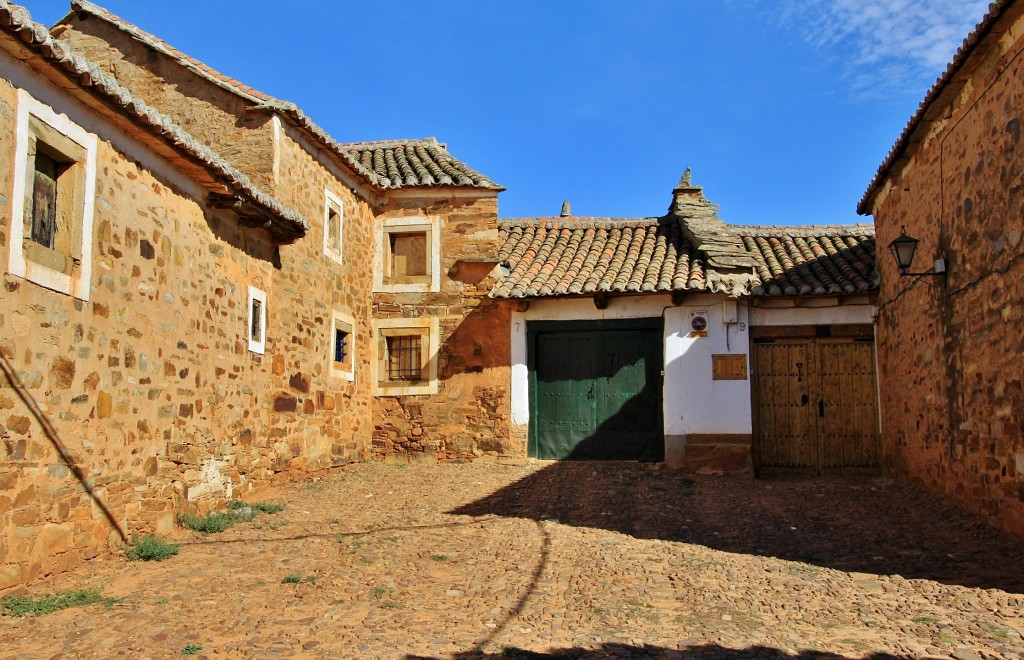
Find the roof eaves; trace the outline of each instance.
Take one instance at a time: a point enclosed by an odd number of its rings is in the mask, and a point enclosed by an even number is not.
[[[119,83],[113,75],[101,71],[98,66],[74,51],[64,42],[51,36],[46,27],[33,21],[28,10],[7,0],[0,0],[0,29],[19,37],[22,44],[63,72],[75,85],[91,93],[131,118],[148,132],[204,168],[216,179],[256,206],[273,216],[276,233],[292,240],[304,235],[309,226],[308,221],[299,214],[257,187],[245,176],[207,146],[201,143],[181,127],[134,95]]]
[[[971,55],[1009,7],[1013,4],[1015,0],[995,0],[989,6],[989,10],[972,32],[966,38],[944,71],[932,86],[882,163],[857,206],[857,212],[862,215],[870,215],[871,211],[869,205],[877,194],[896,162],[902,158],[914,143],[913,136],[924,121],[930,107],[942,94],[965,64]]]

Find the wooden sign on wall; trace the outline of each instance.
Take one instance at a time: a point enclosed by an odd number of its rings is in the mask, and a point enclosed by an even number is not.
[[[747,358],[746,354],[712,354],[713,380],[747,380]]]

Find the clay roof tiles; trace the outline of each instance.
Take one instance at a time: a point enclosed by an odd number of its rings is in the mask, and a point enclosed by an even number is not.
[[[126,20],[87,0],[71,0],[72,12],[89,15],[103,20],[218,86],[253,103],[258,107],[282,115],[308,134],[344,163],[357,175],[372,185],[382,189],[416,186],[438,186],[471,187],[500,191],[505,189],[462,163],[448,153],[445,146],[430,138],[419,140],[396,140],[378,143],[342,143],[336,140],[293,103],[275,98],[221,73]],[[404,151],[426,151],[425,159],[431,163],[425,166],[428,175],[421,175],[418,169],[412,168],[412,177],[401,165],[389,166],[388,160],[395,157],[393,151],[404,147]],[[377,167],[373,155],[367,166],[363,146],[371,144],[390,145],[380,147],[383,166]],[[432,166],[440,171],[435,175]]]
[[[200,142],[172,120],[136,97],[110,74],[102,71],[98,66],[70,48],[65,42],[51,36],[47,27],[33,21],[28,10],[7,0],[0,0],[0,29],[18,37],[23,45],[62,72],[72,84],[90,93],[116,108],[140,127],[202,167],[225,186],[272,216],[270,231],[283,240],[290,241],[304,234],[310,224],[299,214],[256,186],[244,175],[206,145]]]
[[[502,241],[498,256],[511,272],[499,280],[489,295],[494,298],[536,298],[580,295],[685,292],[705,292],[760,297],[866,293],[875,290],[873,228],[869,225],[800,227],[766,227],[721,225],[717,234],[719,242],[727,234],[732,244],[731,259],[724,260],[693,244],[696,237],[684,230],[684,222],[671,216],[660,218],[613,219],[609,218],[553,217],[510,219],[498,221]]]

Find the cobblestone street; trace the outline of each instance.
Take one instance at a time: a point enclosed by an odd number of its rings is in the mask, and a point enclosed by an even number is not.
[[[286,502],[286,509],[208,536],[178,529],[181,554],[164,562],[135,563],[114,555],[29,587],[31,595],[93,586],[119,601],[35,617],[0,617],[0,656],[5,658],[180,657],[185,647],[202,647],[195,657],[334,657],[429,658],[540,657],[529,652],[565,657],[820,658],[952,657],[959,658],[1024,658],[1024,541],[1007,537],[910,487],[887,479],[818,479],[762,481],[690,476],[639,464],[567,463],[400,465],[370,463],[345,467],[261,492],[259,500]]]

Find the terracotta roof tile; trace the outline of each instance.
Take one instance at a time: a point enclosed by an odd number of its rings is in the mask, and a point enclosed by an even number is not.
[[[344,163],[356,174],[374,186],[383,189],[422,186],[476,187],[500,191],[504,189],[454,158],[433,138],[422,140],[397,140],[388,142],[343,144],[336,140],[293,103],[275,98],[221,73],[126,20],[87,0],[72,0],[71,5],[74,12],[87,14],[102,20],[178,62],[183,66],[226,90],[244,98],[259,107],[282,115],[308,134]],[[369,163],[363,158],[363,151],[359,146],[370,144],[391,145],[380,147],[380,156],[371,155]]]
[[[110,74],[100,70],[98,66],[70,48],[66,43],[51,36],[46,26],[33,21],[27,9],[4,0],[0,0],[0,29],[18,37],[23,45],[66,75],[73,84],[114,106],[144,130],[203,168],[219,183],[239,196],[248,200],[272,216],[270,232],[282,241],[290,242],[303,235],[310,224],[299,214],[256,186],[244,175],[206,145],[200,142],[172,120],[136,97]]]
[[[439,143],[434,137],[416,140],[395,140],[372,142],[346,143],[339,145],[348,152],[366,169],[373,172],[379,181],[386,181],[388,187],[397,188],[405,186],[459,186],[485,188],[499,190],[505,190],[455,158],[447,150],[446,145]]]
[[[512,272],[497,283],[489,295],[495,298],[529,298],[596,294],[662,293],[680,291],[713,292],[734,296],[789,296],[866,293],[875,290],[873,228],[869,225],[794,227],[757,227],[720,224],[716,226],[717,247],[731,243],[733,262],[719,260],[694,246],[682,220],[671,216],[660,218],[617,219],[548,217],[500,220],[498,225],[502,240],[498,257]]]

